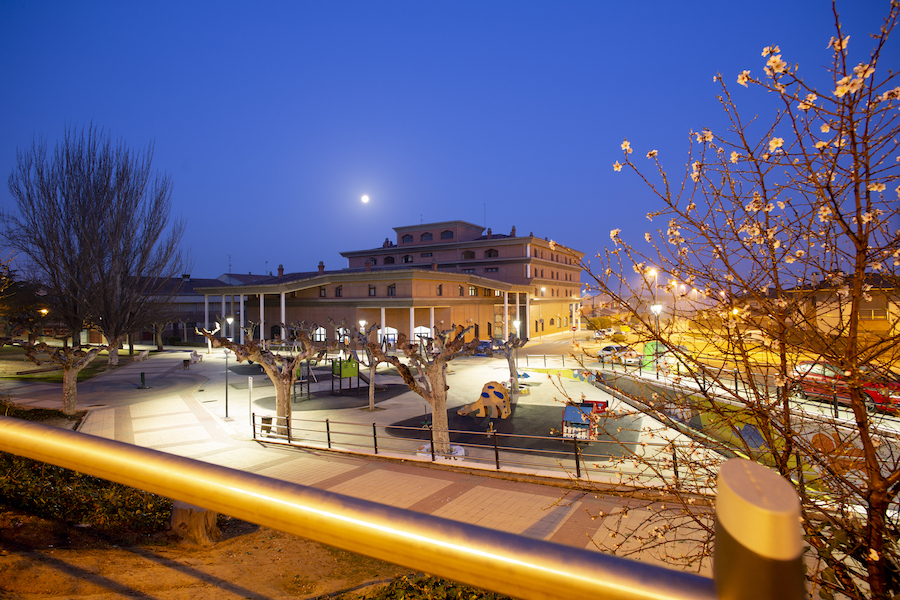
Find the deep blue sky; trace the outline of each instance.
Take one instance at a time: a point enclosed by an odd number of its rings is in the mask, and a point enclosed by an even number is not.
[[[826,46],[834,31],[829,1],[817,0],[658,2],[529,2],[525,1],[431,2],[48,2],[0,1],[0,205],[10,207],[12,200],[5,182],[15,163],[16,152],[41,134],[53,145],[68,127],[93,123],[138,148],[155,141],[154,166],[174,179],[173,215],[186,219],[194,277],[216,277],[229,270],[259,273],[283,263],[287,271],[313,270],[321,259],[329,269],[347,266],[339,251],[380,246],[394,226],[458,219],[491,226],[496,233],[535,232],[594,255],[609,243],[609,229],[621,227],[626,238],[639,240],[649,224],[643,216],[656,205],[634,175],[612,172],[625,136],[641,156],[654,147],[667,167],[680,171],[685,166],[689,131],[721,126],[713,74],[721,71],[747,116],[770,111],[760,93],[732,83],[743,68],[762,75],[764,45],[779,44],[784,58],[810,77],[831,59]],[[867,60],[867,33],[878,28],[889,1],[855,0],[839,3],[854,63]]]

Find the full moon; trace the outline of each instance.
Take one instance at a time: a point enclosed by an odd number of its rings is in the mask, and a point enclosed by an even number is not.
[[[361,197],[361,201],[364,203],[370,202],[369,201],[369,197],[368,195],[364,195]]]

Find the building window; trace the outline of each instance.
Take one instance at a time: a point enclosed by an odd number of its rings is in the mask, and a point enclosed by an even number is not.
[[[459,284],[458,289],[459,296],[464,296],[464,289],[462,285],[460,285]]]
[[[335,289],[335,297],[342,297],[342,286],[337,286]]]
[[[494,267],[490,268],[486,268],[483,270],[487,273],[498,272],[498,268]]]
[[[471,260],[475,258],[475,254],[474,251],[464,251],[462,254],[462,259],[465,260]]]
[[[462,269],[462,272],[468,274],[473,274],[475,273],[475,269],[473,268],[466,268]]]
[[[441,296],[443,295],[443,291],[442,288],[443,288],[442,284],[439,284],[437,287],[437,296]]]
[[[442,240],[453,239],[454,237],[453,231],[449,230],[446,230],[441,233],[441,238]]]
[[[404,255],[402,258],[403,263],[412,263],[413,261],[413,257],[410,255]]]
[[[503,296],[501,290],[494,290],[494,296],[499,297]]]
[[[407,234],[402,236],[401,241],[403,243],[412,243],[414,238],[411,234]]]
[[[498,250],[494,249],[487,249],[484,254],[485,258],[495,258],[499,256],[499,254]]]
[[[377,258],[371,257],[370,256],[369,260],[373,266],[377,265]]]
[[[389,256],[384,259],[384,264],[393,264],[396,262],[395,261],[394,257]]]
[[[326,288],[324,287],[319,287],[319,297],[325,297],[326,295]]]
[[[421,234],[420,239],[420,241],[424,242],[427,241],[432,241],[433,237],[432,233],[428,232]]]
[[[388,286],[387,291],[387,295],[390,297],[395,297],[396,295],[396,284],[392,284]]]
[[[551,317],[549,325],[554,326],[554,319],[552,318]]]
[[[477,290],[475,286],[470,285],[468,289],[468,295],[471,296],[476,296],[477,294]]]
[[[422,257],[432,257],[432,253],[430,252],[424,252],[419,255]]]
[[[373,285],[369,285],[369,291],[368,295],[371,296],[376,296],[376,286]]]
[[[483,295],[486,296],[491,296],[491,290],[488,288],[483,288]]]

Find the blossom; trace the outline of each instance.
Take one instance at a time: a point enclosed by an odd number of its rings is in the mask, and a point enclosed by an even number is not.
[[[817,149],[821,149],[828,146],[828,142],[826,141],[820,141],[816,143],[815,146]]]
[[[748,87],[746,82],[749,80],[750,72],[749,70],[744,70],[737,78],[737,83],[744,86],[744,87]]]
[[[621,231],[622,230],[617,228],[610,231],[610,239],[615,242],[618,241],[619,235]]]
[[[885,183],[879,183],[873,182],[868,185],[867,190],[873,192],[883,192],[886,188]]]
[[[785,207],[785,203],[782,201],[777,201],[778,208],[783,210]]]
[[[613,167],[614,171],[618,172],[621,171],[622,167],[622,163],[621,165],[617,160],[613,165]]]
[[[900,98],[900,87],[895,87],[894,89],[884,92],[881,98],[883,101],[887,101],[887,100]]]
[[[798,104],[798,110],[806,111],[812,108],[818,96],[814,93],[809,93],[803,101]]]
[[[737,152],[736,151],[732,151],[730,155],[730,162],[735,164],[739,161],[738,160],[741,155]]]
[[[551,240],[549,242],[549,246],[551,250],[553,250],[555,249],[556,245],[555,241]]]
[[[766,65],[766,72],[770,75],[783,73],[788,68],[788,64],[781,59],[781,54],[769,56]]]
[[[714,138],[713,134],[712,133],[709,129],[704,129],[701,135],[702,135],[702,141],[707,142],[712,142]]]
[[[700,172],[701,164],[699,161],[695,161],[692,165],[692,169],[691,178],[694,182],[698,181],[700,177]]]
[[[632,152],[632,150],[630,146],[630,143],[626,138],[621,145],[621,149],[627,154],[633,153]]]
[[[828,123],[823,123],[820,127],[820,131],[824,134],[826,134],[830,132],[830,127]]]
[[[847,36],[842,40],[839,38],[832,37],[828,44],[826,48],[833,48],[837,51],[846,49],[849,41],[849,36]]]
[[[645,232],[644,237],[647,243],[652,243],[652,237],[650,233],[649,232]]]
[[[778,45],[770,47],[771,46],[766,46],[763,50],[761,54],[762,57],[766,57],[770,55],[770,54],[774,54],[780,52],[780,49]]]
[[[646,156],[648,159],[657,157],[658,151],[654,149],[654,150],[649,151]]]
[[[869,77],[873,74],[875,69],[871,65],[867,64],[860,63],[856,68],[855,66],[853,70],[857,78],[864,79]]]
[[[783,138],[777,137],[772,137],[768,143],[770,152],[775,152],[775,150],[782,147],[784,142]]]
[[[878,261],[874,262],[873,262],[868,265],[873,271],[877,271],[882,270],[883,266],[882,262]]]

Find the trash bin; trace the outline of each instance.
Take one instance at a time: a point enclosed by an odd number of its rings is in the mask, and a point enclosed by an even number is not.
[[[184,370],[188,370],[190,366],[190,359],[184,359],[183,362],[183,368]]]
[[[272,416],[262,416],[261,419],[261,433],[266,434],[271,433]]]

